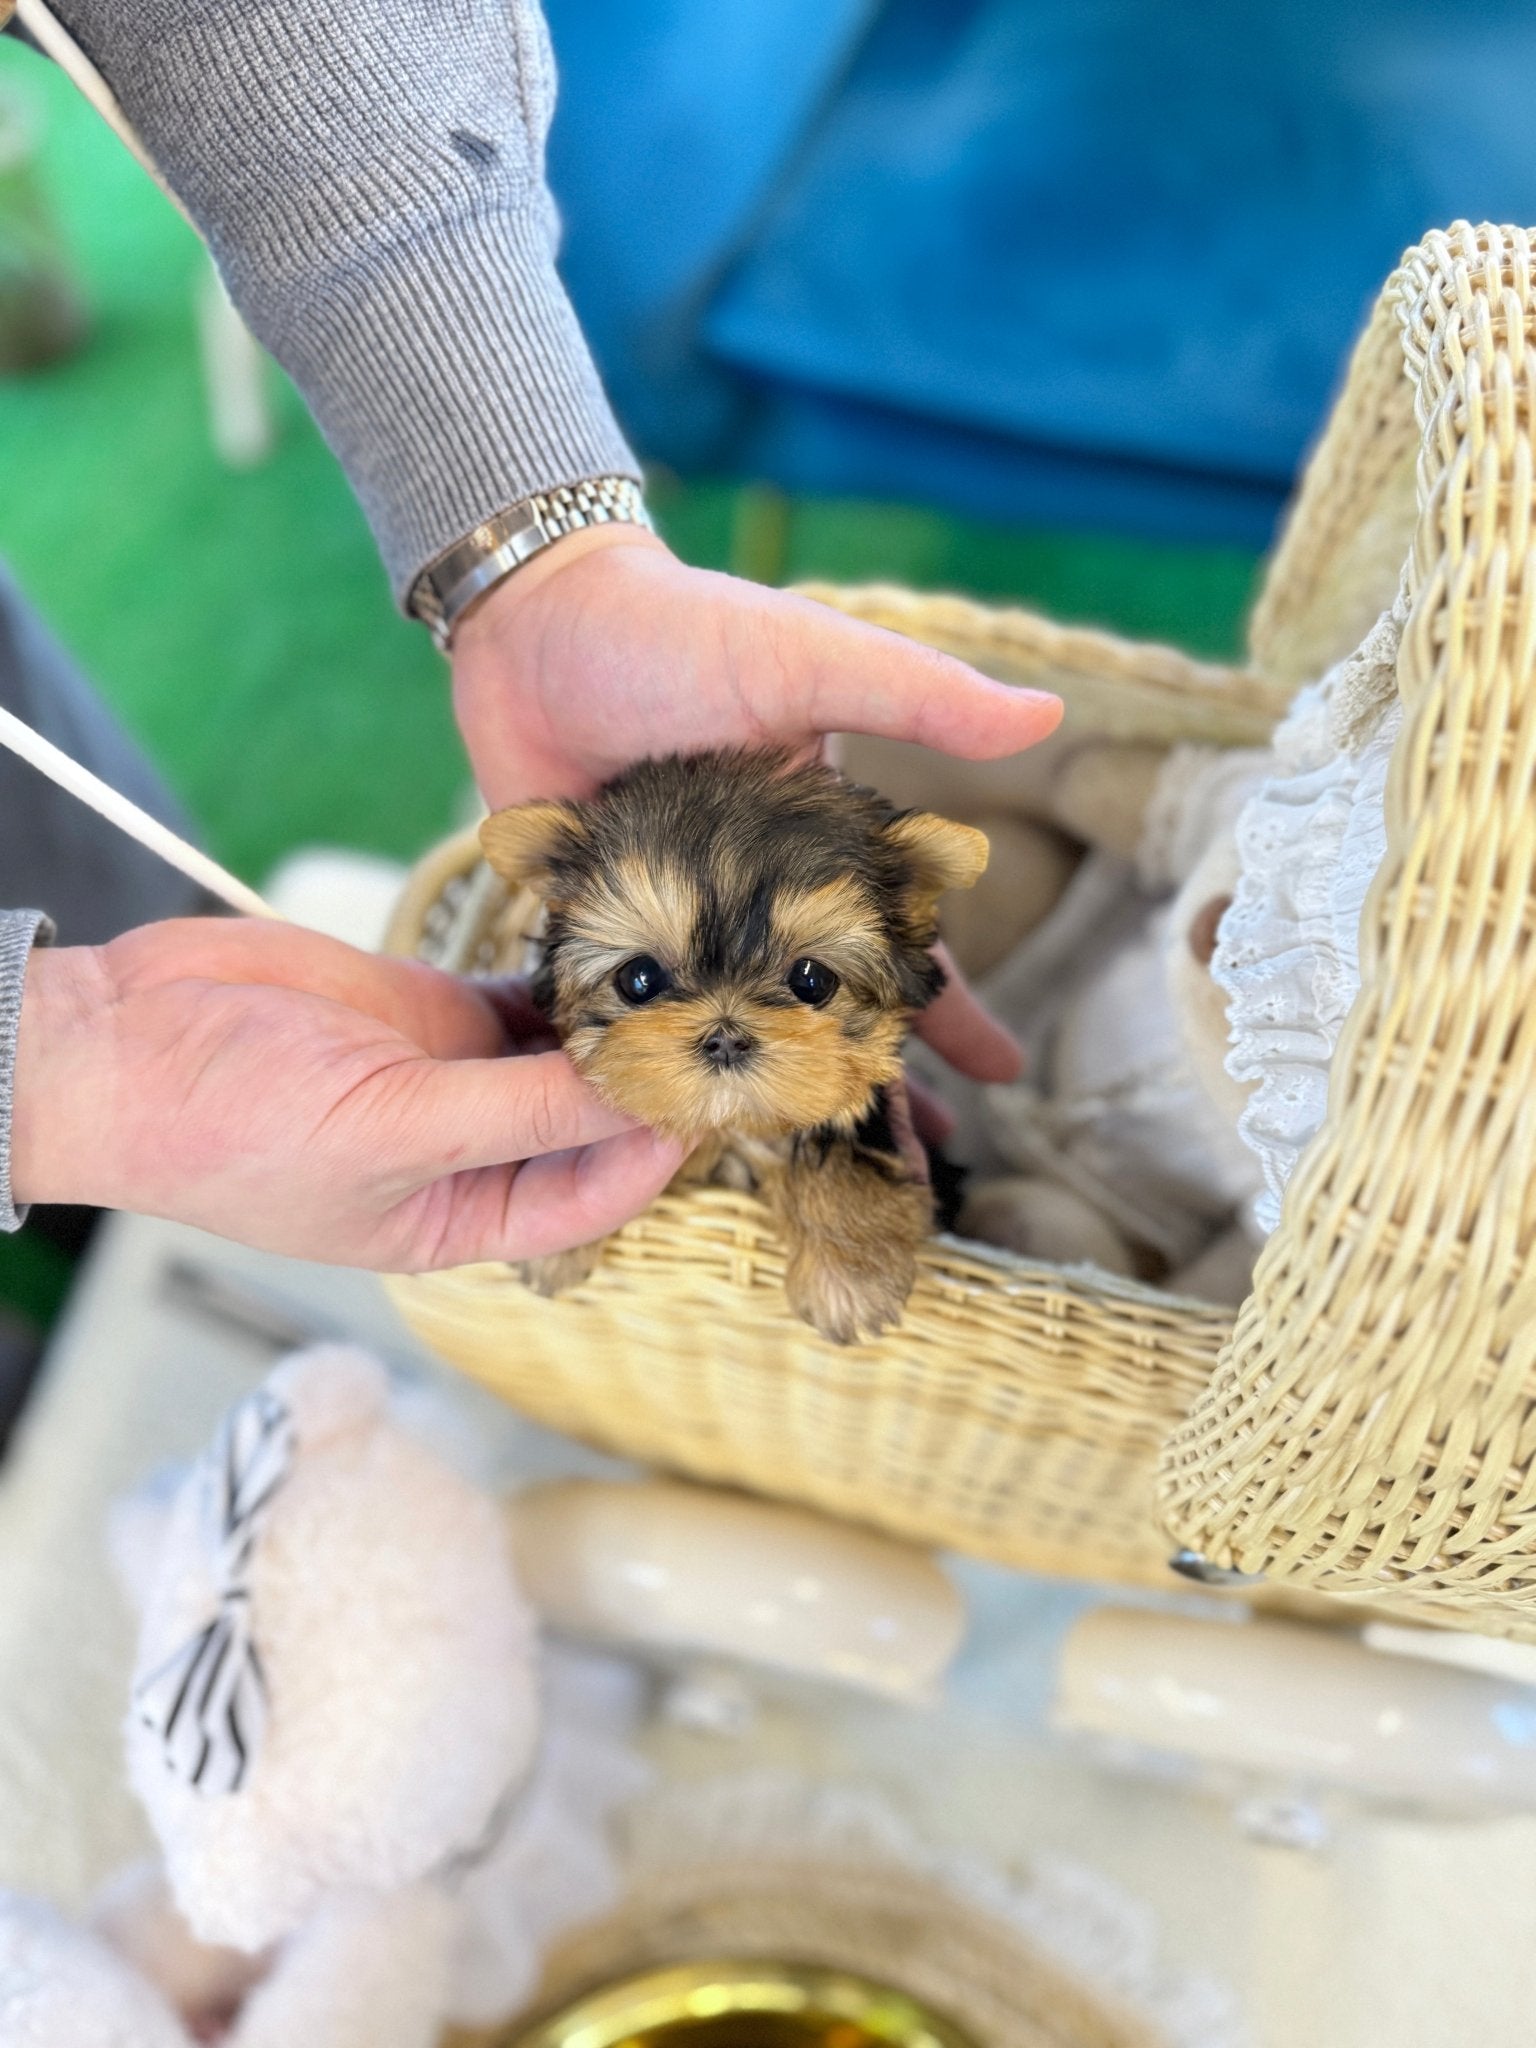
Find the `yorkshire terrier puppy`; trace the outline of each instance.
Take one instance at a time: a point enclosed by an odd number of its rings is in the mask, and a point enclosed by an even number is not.
[[[779,1216],[788,1241],[787,1294],[795,1313],[838,1342],[876,1334],[898,1321],[915,1276],[917,1248],[933,1223],[929,1186],[906,1119],[900,1055],[913,1016],[938,994],[944,976],[932,955],[939,895],[973,883],[986,866],[987,841],[979,831],[895,806],[819,764],[797,765],[781,753],[738,750],[646,761],[613,780],[590,802],[534,802],[495,813],[480,830],[486,858],[508,883],[533,887],[548,904],[544,957],[534,991],[575,1066],[614,1108],[697,1145],[684,1175],[757,1188]],[[552,1293],[592,1271],[600,1246],[522,1268],[530,1284]]]

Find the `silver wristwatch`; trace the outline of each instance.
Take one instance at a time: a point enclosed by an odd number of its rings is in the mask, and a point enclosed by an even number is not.
[[[603,476],[538,493],[496,514],[435,560],[421,574],[410,592],[409,611],[428,626],[438,647],[446,653],[455,626],[471,606],[532,555],[562,537],[586,527],[614,522],[652,527],[639,484],[627,477]]]

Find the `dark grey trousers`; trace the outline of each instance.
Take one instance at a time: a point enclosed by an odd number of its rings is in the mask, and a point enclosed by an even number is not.
[[[142,922],[201,910],[207,901],[197,887],[0,745],[0,908],[37,908],[53,917],[61,944],[95,944]],[[166,787],[26,602],[5,566],[0,562],[0,703],[133,801],[185,836],[189,826]]]

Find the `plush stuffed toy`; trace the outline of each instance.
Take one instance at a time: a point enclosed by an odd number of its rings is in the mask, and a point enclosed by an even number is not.
[[[78,1927],[41,1903],[0,1894],[0,2043],[6,2048],[189,2048],[196,2042],[239,2048],[435,2048],[447,2004],[454,1907],[441,1891],[421,1886],[380,1897],[339,1894],[326,1900],[290,1938],[259,1960],[196,1942],[169,1900],[159,1870],[147,1864],[124,1874],[98,1908],[96,1927]]]
[[[351,1887],[392,1893],[436,1873],[480,1842],[489,1816],[527,1775],[538,1733],[535,1620],[515,1585],[496,1508],[390,1420],[385,1370],[367,1354],[333,1345],[296,1355],[230,1414],[209,1454],[179,1483],[140,1588],[143,1627],[126,1731],[128,1775],[163,1845],[171,1888],[197,1938],[255,1951],[291,1932],[326,1894]],[[142,1531],[134,1546],[147,1565]]]
[[[1005,761],[977,763],[953,760],[912,745],[871,736],[851,735],[839,739],[836,757],[851,776],[881,789],[903,807],[935,809],[985,833],[991,848],[988,866],[967,895],[950,897],[940,908],[940,933],[969,977],[980,978],[1005,962],[1060,904],[1086,848],[1129,860],[1135,857],[1163,769],[1166,750],[1153,746],[1081,738],[1067,725],[1045,742]]]
[[[188,2032],[165,1997],[109,1945],[43,1903],[0,1892],[0,2043],[5,2048],[186,2048],[197,2036]]]
[[[1018,1033],[1030,1057],[1025,1080],[982,1092],[957,1090],[961,1119],[952,1150],[973,1167],[959,1230],[1035,1259],[1181,1285],[1184,1271],[1241,1218],[1260,1187],[1260,1168],[1237,1130],[1245,1095],[1226,1073],[1225,1001],[1209,970],[1215,932],[1237,879],[1232,823],[1266,765],[1261,754],[1181,749],[1163,756],[1140,829],[1137,866],[1111,850],[1088,848],[1054,912],[981,987],[995,1009]],[[1124,762],[1123,793],[1144,784],[1144,749],[1095,748],[1094,774],[1113,784],[1117,759]],[[1195,1270],[1194,1284],[1246,1292],[1238,1259]]]
[[[1268,749],[1172,748],[1076,740],[1068,729],[1014,763],[940,763],[880,740],[848,742],[845,758],[856,773],[875,773],[904,801],[938,801],[961,820],[1000,814],[1080,843],[1083,853],[1058,892],[1059,868],[1046,861],[1016,893],[1016,916],[994,915],[1016,944],[981,986],[1032,1055],[1028,1079],[973,1100],[959,1090],[960,1126],[952,1149],[974,1169],[958,1228],[1029,1257],[1141,1276],[1179,1293],[1236,1305],[1248,1291],[1255,1252],[1276,1222],[1285,1181],[1325,1111],[1328,1063],[1359,984],[1358,934],[1365,893],[1385,854],[1384,794],[1388,760],[1401,719],[1394,686],[1402,602],[1322,681],[1302,691]],[[994,831],[993,878],[1007,870],[1006,838]]]
[[[384,1368],[361,1351],[328,1345],[291,1357],[231,1413],[197,1465],[125,1505],[113,1528],[115,1560],[143,1618],[126,1733],[129,1774],[159,1838],[160,1858],[116,1877],[80,1928],[34,1902],[0,1896],[0,2048],[184,2048],[193,2041],[264,2048],[434,2048],[447,2021],[492,2024],[528,1999],[553,1936],[616,1900],[619,1875],[607,1848],[607,1816],[649,1778],[627,1740],[640,1712],[638,1676],[618,1660],[570,1651],[536,1653],[534,1616],[513,1579],[504,1510],[395,1422]]]
[[[428,1385],[394,1393],[379,1363],[349,1346],[324,1346],[292,1356],[229,1413],[204,1457],[119,1506],[111,1528],[114,1562],[142,1620],[126,1733],[129,1770],[159,1840],[158,1857],[116,1875],[78,1927],[38,1903],[0,1895],[0,2048],[186,2048],[190,2040],[262,2048],[433,2048],[446,2024],[493,2026],[527,2004],[556,1940],[616,1906],[623,1886],[609,1823],[652,1779],[632,1740],[648,1701],[641,1664],[569,1640],[644,1646],[672,1682],[698,1659],[746,1661],[908,1697],[928,1695],[959,1643],[965,1606],[935,1562],[898,1541],[799,1510],[667,1481],[554,1482],[496,1501],[447,1462],[475,1463]],[[519,1578],[566,1640],[536,1647],[534,1615]],[[778,1612],[772,1627],[742,1621],[743,1586]],[[809,1571],[823,1597],[799,1600]]]

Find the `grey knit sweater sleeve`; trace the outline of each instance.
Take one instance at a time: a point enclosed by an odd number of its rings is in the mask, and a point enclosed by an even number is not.
[[[42,913],[34,911],[0,912],[0,1231],[14,1231],[25,1217],[13,1204],[10,1174],[10,1155],[14,1067],[22,998],[28,963],[34,944],[47,942],[52,930]]]
[[[557,222],[544,179],[544,144],[554,98],[553,62],[537,0],[56,0],[55,10],[97,66],[210,245],[236,305],[302,391],[367,512],[397,596],[403,598],[421,567],[490,514],[532,492],[593,475],[639,473],[612,415],[555,267]]]

